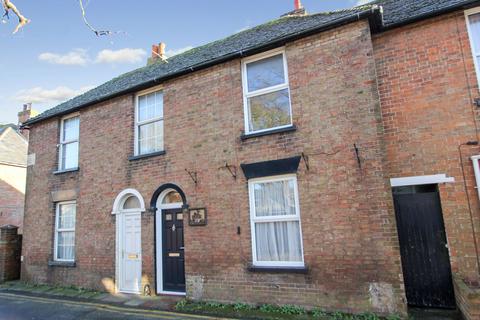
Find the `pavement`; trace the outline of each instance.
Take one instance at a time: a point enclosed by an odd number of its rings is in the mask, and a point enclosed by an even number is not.
[[[168,319],[175,320],[179,319],[190,320],[213,319],[222,319],[198,315],[190,315],[167,311],[163,311],[136,307],[129,307],[124,304],[119,306],[118,302],[109,303],[98,301],[93,302],[85,301],[81,301],[77,298],[73,299],[40,296],[29,293],[2,291],[0,293],[0,319],[5,320],[75,320],[83,319],[100,320],[121,320],[160,319]]]
[[[183,319],[190,320],[213,319],[227,319],[199,315],[185,314],[174,312],[176,303],[184,298],[179,296],[144,296],[125,294],[114,294],[75,288],[54,287],[45,285],[31,285],[16,281],[0,284],[0,320],[76,320],[81,319],[104,320],[113,319],[117,320],[158,319]],[[435,310],[410,308],[409,313],[409,320],[463,320],[461,314],[454,310]]]

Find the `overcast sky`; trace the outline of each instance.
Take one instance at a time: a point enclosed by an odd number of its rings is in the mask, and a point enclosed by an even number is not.
[[[15,35],[11,34],[18,20],[14,16],[0,25],[0,123],[17,122],[17,113],[25,102],[33,102],[34,109],[41,112],[123,73],[144,65],[153,43],[163,42],[167,43],[167,53],[171,55],[224,37],[244,29],[272,20],[293,9],[294,0],[149,0],[126,1],[110,0],[84,0],[90,23],[100,30],[122,31],[113,36],[97,37],[83,24],[81,13],[77,0],[12,0],[22,12],[32,22]],[[329,11],[352,6],[367,1],[359,0],[302,0],[309,13]]]

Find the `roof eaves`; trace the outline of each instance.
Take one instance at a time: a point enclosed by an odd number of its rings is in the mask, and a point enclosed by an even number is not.
[[[386,31],[403,26],[416,22],[430,18],[436,17],[445,14],[464,8],[466,9],[474,6],[480,4],[480,0],[471,0],[451,5],[438,10],[436,10],[415,16],[410,17],[412,18],[402,20],[398,22],[392,23],[387,25],[383,25],[380,29],[376,30],[376,32],[382,32]]]
[[[154,86],[160,82],[175,78],[216,65],[238,58],[240,58],[278,47],[286,43],[337,27],[364,19],[368,19],[372,24],[372,21],[376,23],[382,20],[382,8],[377,5],[365,5],[363,10],[331,21],[312,28],[288,35],[260,45],[253,46],[244,50],[233,52],[215,59],[193,65],[164,76],[143,83],[139,85],[135,86],[109,94],[65,111],[56,113],[42,118],[41,114],[37,117],[30,119],[23,124],[21,128],[27,128],[32,124],[56,117],[62,116],[99,103],[127,94],[139,91]]]

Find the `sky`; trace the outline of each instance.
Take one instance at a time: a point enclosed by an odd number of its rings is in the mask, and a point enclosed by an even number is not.
[[[108,30],[117,32],[109,36],[97,37],[83,22],[78,0],[11,0],[31,22],[14,35],[12,34],[18,20],[11,12],[9,20],[0,21],[0,123],[17,123],[17,115],[24,103],[32,102],[35,110],[42,112],[89,89],[101,84],[121,74],[145,65],[153,43],[166,42],[168,55],[174,55],[184,50],[226,37],[232,34],[277,18],[281,15],[293,9],[294,0],[147,0],[128,1],[108,0],[84,0],[88,21],[98,30]],[[368,1],[362,0],[302,0],[304,7],[311,13],[334,10],[353,6]]]

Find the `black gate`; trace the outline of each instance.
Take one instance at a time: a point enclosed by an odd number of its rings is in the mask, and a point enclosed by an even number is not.
[[[185,280],[184,257],[184,244],[183,221],[182,209],[171,209],[169,210],[162,210],[163,228],[163,290],[175,292],[185,292]]]
[[[439,194],[437,185],[424,185],[393,188],[394,201],[400,245],[404,278],[407,300],[409,305],[419,307],[444,308],[455,308],[455,301],[448,247],[447,243]]]

